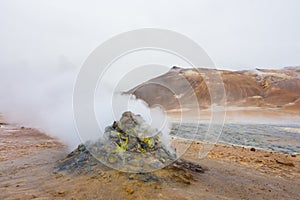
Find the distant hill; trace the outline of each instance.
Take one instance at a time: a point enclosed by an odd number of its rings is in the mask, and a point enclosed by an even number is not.
[[[296,109],[300,110],[300,67],[287,67],[279,70],[261,69],[239,71],[217,70],[220,74],[223,80],[226,93],[226,106],[247,106],[292,109]],[[211,103],[210,99],[211,99],[206,83],[204,80],[205,73],[202,71],[209,73],[214,69],[200,69],[201,73],[196,69],[192,68],[190,69],[184,68],[174,67],[163,75],[147,81],[140,85],[126,92],[127,93],[134,94],[137,98],[142,99],[152,106],[156,104],[160,104],[167,110],[175,109],[179,108],[179,101],[185,105],[193,106],[192,97],[194,92],[201,108],[205,108],[209,107]],[[173,87],[177,91],[175,95],[168,89],[158,84],[157,85],[150,82],[161,82]],[[191,85],[190,89],[186,87],[182,80],[183,78]]]

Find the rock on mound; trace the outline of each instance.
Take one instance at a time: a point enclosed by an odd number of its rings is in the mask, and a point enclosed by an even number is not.
[[[162,133],[156,130],[153,130],[144,120],[140,115],[135,115],[130,112],[125,112],[119,121],[115,121],[112,126],[106,127],[103,138],[100,139],[96,142],[90,142],[86,144],[87,148],[94,157],[109,167],[123,171],[138,172],[143,172],[150,171],[161,168],[168,164],[172,163],[176,158],[175,153],[161,142]]]

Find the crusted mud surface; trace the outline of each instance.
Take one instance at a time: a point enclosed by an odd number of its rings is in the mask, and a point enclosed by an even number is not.
[[[23,128],[1,122],[0,132],[0,199],[299,199],[300,177],[300,155],[283,154],[254,149],[232,146],[217,145],[208,155],[206,159],[198,160],[198,151],[202,143],[193,143],[185,155],[184,159],[201,165],[205,172],[198,172],[186,169],[180,166],[172,166],[152,173],[134,174],[129,174],[110,169],[104,166],[95,168],[95,163],[85,163],[95,170],[88,170],[84,167],[77,170],[57,170],[61,160],[65,159],[69,152],[66,147],[56,140],[30,128]],[[179,146],[187,141],[177,139],[173,141],[173,146]]]

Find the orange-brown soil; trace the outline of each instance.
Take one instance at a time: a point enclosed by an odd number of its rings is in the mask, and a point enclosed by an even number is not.
[[[59,160],[64,158],[68,152],[67,148],[56,140],[34,129],[26,128],[20,128],[16,126],[2,124],[0,130],[0,199],[299,199],[300,177],[300,156],[277,153],[234,146],[216,145],[205,159],[198,160],[198,152],[202,145],[201,143],[193,143],[184,156],[188,160],[200,163],[205,169],[205,173],[196,173],[190,176],[181,170],[175,172],[167,169],[159,170],[151,174],[144,175],[123,173],[110,169],[99,169],[98,173],[90,174],[79,172],[57,172],[53,170]],[[187,141],[177,139],[172,142],[178,147]],[[159,181],[151,180],[151,176],[159,177]],[[150,176],[149,180],[145,181],[144,176]]]

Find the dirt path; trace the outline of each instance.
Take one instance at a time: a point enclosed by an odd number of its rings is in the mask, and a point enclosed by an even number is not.
[[[209,154],[207,158],[199,161],[206,170],[204,173],[195,174],[195,179],[183,183],[181,179],[177,181],[164,181],[152,179],[137,179],[141,176],[153,176],[151,175],[136,175],[126,174],[108,169],[102,170],[95,174],[84,174],[56,172],[53,171],[56,161],[65,157],[68,152],[64,146],[55,140],[33,129],[22,128],[6,125],[0,127],[0,199],[299,199],[300,178],[299,167],[299,155],[293,156],[256,150],[252,151],[238,147],[218,146]],[[187,159],[196,161],[196,152],[200,144],[193,144],[185,156]],[[166,170],[161,170],[157,172],[161,177],[176,176],[176,174],[171,174]]]

